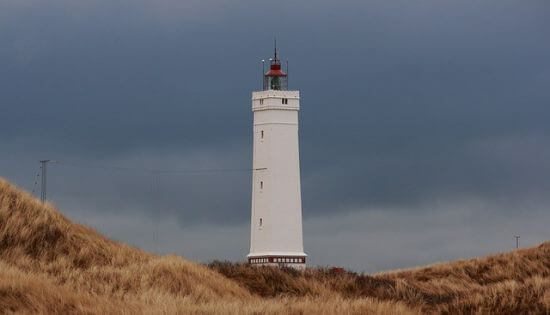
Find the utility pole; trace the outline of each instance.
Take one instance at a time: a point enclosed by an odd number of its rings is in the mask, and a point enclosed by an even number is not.
[[[47,174],[47,163],[51,161],[49,160],[42,160],[40,161],[41,165],[41,201],[44,202],[46,201],[47,186],[47,182],[46,178]]]
[[[520,235],[515,235],[516,241],[516,248],[519,248],[519,243]]]

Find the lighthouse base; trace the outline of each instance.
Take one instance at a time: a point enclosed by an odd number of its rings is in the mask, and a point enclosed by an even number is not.
[[[293,269],[304,270],[306,267],[306,257],[305,253],[300,255],[248,255],[248,263],[254,266],[263,266],[284,267],[295,268]]]

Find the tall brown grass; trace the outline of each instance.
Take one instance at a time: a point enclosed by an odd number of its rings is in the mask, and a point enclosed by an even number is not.
[[[139,313],[250,314],[292,314],[315,313],[323,314],[346,313],[414,313],[414,311],[398,302],[383,302],[368,298],[350,300],[337,296],[299,298],[293,297],[266,299],[256,296],[238,283],[228,279],[214,270],[176,256],[157,256],[123,244],[109,240],[88,227],[70,222],[51,205],[42,203],[0,178],[0,313],[28,313],[135,314]]]
[[[311,268],[302,273],[291,269],[258,267],[252,269],[249,265],[224,262],[213,262],[209,266],[249,289],[249,291],[263,297],[288,296],[317,296],[338,295],[348,299],[368,297],[381,301],[399,301],[427,313],[493,313],[504,314],[535,313],[546,314],[550,313],[550,243],[546,242],[537,247],[481,258],[434,265],[422,268],[368,275],[335,269],[319,268]]]
[[[0,178],[0,313],[148,314],[370,314],[469,313],[550,313],[550,242],[537,247],[489,257],[445,264],[439,264],[417,269],[368,275],[335,269],[311,268],[303,272],[288,269],[251,267],[245,264],[215,262],[206,267],[177,256],[159,256],[107,239],[88,227],[70,222],[50,204],[44,204]]]

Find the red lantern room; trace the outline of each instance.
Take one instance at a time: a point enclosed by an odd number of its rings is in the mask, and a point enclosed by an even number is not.
[[[280,60],[278,58],[276,43],[275,44],[274,57],[270,59],[270,68],[268,72],[264,74],[263,90],[287,90],[288,86],[288,81],[287,74],[282,71]]]

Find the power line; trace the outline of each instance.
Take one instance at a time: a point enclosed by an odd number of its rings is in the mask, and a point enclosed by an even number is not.
[[[88,169],[98,169],[114,171],[141,172],[145,173],[168,174],[180,174],[203,173],[210,173],[233,172],[249,172],[259,170],[264,170],[267,168],[259,168],[255,169],[247,168],[233,168],[211,169],[155,169],[132,167],[125,167],[105,165],[96,165],[77,163],[68,162],[62,161],[56,161],[57,165],[72,167]]]
[[[214,169],[189,169],[185,170],[179,169],[154,169],[131,167],[125,167],[105,165],[96,165],[68,162],[55,160],[40,160],[41,165],[32,192],[34,193],[37,183],[39,177],[41,177],[41,201],[44,202],[47,200],[47,167],[48,163],[54,163],[61,166],[73,167],[87,169],[99,169],[111,171],[140,172],[149,174],[152,176],[151,183],[151,192],[154,196],[155,185],[158,185],[158,176],[162,174],[197,174],[231,172],[249,172],[263,170],[267,170],[267,168],[258,168],[254,169],[248,168],[236,168]]]

